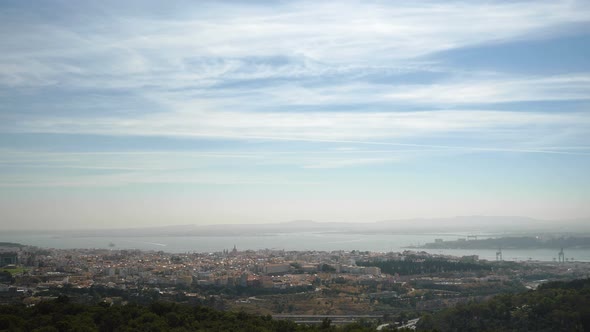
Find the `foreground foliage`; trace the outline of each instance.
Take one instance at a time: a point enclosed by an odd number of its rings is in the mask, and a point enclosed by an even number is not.
[[[148,306],[133,304],[122,306],[110,306],[106,304],[88,305],[71,303],[67,297],[61,297],[56,300],[42,303],[30,308],[15,305],[9,306],[0,306],[0,330],[17,331],[81,331],[180,331],[311,331],[344,331],[348,332],[359,331],[371,331],[375,329],[353,324],[339,328],[330,325],[330,321],[326,320],[319,326],[308,326],[298,325],[293,322],[273,320],[270,316],[255,316],[240,312],[224,312],[201,306],[196,307],[164,302],[155,302]]]
[[[357,262],[357,265],[362,266],[372,266],[379,267],[383,273],[403,275],[430,274],[449,272],[463,272],[486,271],[492,271],[492,266],[491,265],[478,262],[459,262],[441,258],[433,258],[413,257],[409,256],[404,260],[374,261],[361,261]]]
[[[542,285],[536,290],[518,294],[499,295],[490,300],[480,303],[470,303],[461,305],[426,316],[421,319],[418,325],[418,330],[459,331],[590,331],[590,279],[582,279],[568,282],[553,282]]]

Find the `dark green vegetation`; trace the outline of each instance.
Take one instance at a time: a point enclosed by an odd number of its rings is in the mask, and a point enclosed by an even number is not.
[[[6,242],[0,242],[0,247],[16,247],[20,248],[25,246],[23,245],[18,243]]]
[[[11,275],[16,275],[21,274],[27,270],[27,269],[21,266],[17,266],[19,267],[7,268],[0,268],[0,273],[7,273]]]
[[[43,302],[33,307],[29,308],[20,305],[0,306],[0,330],[17,331],[99,331],[103,332],[112,331],[254,331],[340,331],[353,332],[374,331],[375,327],[364,327],[358,324],[353,324],[341,327],[334,327],[327,318],[322,324],[315,326],[298,325],[290,321],[274,320],[269,316],[255,316],[240,312],[224,312],[201,306],[192,306],[163,302],[154,302],[148,306],[132,304],[123,306],[116,305],[110,306],[104,303],[95,305],[72,304],[68,298],[63,296],[53,301]]]
[[[358,266],[375,266],[380,268],[383,273],[392,274],[404,275],[427,274],[449,272],[461,272],[486,271],[491,271],[492,266],[488,264],[472,262],[462,262],[450,261],[446,259],[438,258],[407,257],[405,260],[375,261],[356,262]]]
[[[500,295],[481,303],[467,303],[429,315],[423,317],[418,324],[418,330],[461,331],[590,331],[590,279],[582,279],[568,282],[553,282],[542,285],[536,290],[523,293]]]
[[[465,241],[465,240],[439,242],[433,243],[428,243],[420,247],[430,249],[484,249],[497,250],[498,248],[509,249],[542,249],[542,248],[559,250],[561,248],[590,248],[590,237],[570,237],[550,238],[546,239],[534,237],[503,237],[501,238],[495,238]]]
[[[0,269],[0,283],[3,283],[10,284],[14,282],[14,278],[13,278],[11,273],[2,269]]]

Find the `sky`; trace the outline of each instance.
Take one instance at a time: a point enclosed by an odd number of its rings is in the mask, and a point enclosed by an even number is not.
[[[372,222],[381,220],[476,215],[524,216],[557,221],[590,217],[590,1],[89,1],[5,1],[0,2],[0,229],[127,227],[191,224],[263,223],[305,219],[327,222]]]

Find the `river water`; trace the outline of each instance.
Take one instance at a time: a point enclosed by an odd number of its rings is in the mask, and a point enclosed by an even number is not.
[[[254,249],[317,250],[329,251],[336,250],[355,250],[385,252],[393,251],[400,252],[408,249],[408,247],[433,242],[436,237],[448,241],[457,239],[462,234],[359,234],[304,232],[300,233],[286,233],[238,236],[170,236],[148,237],[83,237],[65,236],[61,234],[37,233],[0,233],[0,242],[14,242],[46,248],[66,249],[89,248],[133,249],[162,251],[174,253],[199,252],[213,252],[225,249],[231,249],[235,246],[240,250]],[[520,261],[532,260],[545,261],[552,261],[557,258],[558,250],[552,249],[537,249],[533,250],[517,249],[503,249],[503,260]],[[496,250],[419,249],[427,252],[437,254],[446,254],[455,256],[472,255],[478,255],[481,259],[496,260]],[[570,260],[590,262],[590,249],[564,249],[566,258]],[[114,243],[114,247],[109,246]]]

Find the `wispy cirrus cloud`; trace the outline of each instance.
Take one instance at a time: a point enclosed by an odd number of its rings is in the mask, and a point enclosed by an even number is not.
[[[49,101],[51,109],[71,109],[68,117],[45,113],[41,100],[30,115],[10,111],[11,103],[5,103],[3,118],[5,132],[62,133],[115,135],[141,135],[249,139],[357,140],[361,141],[417,137],[468,132],[522,134],[519,138],[537,135],[567,126],[577,135],[588,131],[583,115],[576,113],[561,115],[540,113],[502,112],[481,105],[513,102],[587,100],[590,76],[586,73],[523,77],[504,73],[463,72],[458,68],[447,68],[436,63],[436,57],[425,60],[423,56],[451,49],[577,32],[572,24],[590,23],[590,6],[582,1],[518,3],[491,2],[484,5],[462,2],[403,4],[344,2],[318,4],[304,1],[274,5],[211,3],[188,6],[181,13],[171,9],[160,15],[150,12],[154,4],[138,7],[91,4],[79,8],[62,4],[74,18],[62,17],[42,20],[34,9],[23,23],[12,19],[8,9],[3,16],[16,33],[3,29],[4,52],[0,55],[0,83],[20,92],[19,87],[29,87],[20,99],[29,99],[30,88],[57,87],[68,88],[67,97],[81,90],[87,93],[77,103]],[[425,82],[408,84],[405,74],[418,72],[426,77]],[[487,111],[454,110],[454,106],[475,104]],[[114,94],[135,95],[123,105]],[[134,106],[147,114],[120,112],[121,108],[133,110]],[[287,111],[297,107],[305,109],[302,115]],[[85,14],[90,10],[99,13],[97,20]],[[443,78],[427,78],[431,74],[446,73]],[[408,108],[422,108],[416,114],[408,114]],[[379,83],[371,79],[386,74]],[[76,20],[86,17],[85,26]],[[555,145],[569,144],[559,140]]]
[[[62,84],[103,85],[117,87],[140,87],[154,83],[166,86],[201,84],[195,81],[227,79],[234,77],[248,78],[311,75],[349,66],[399,66],[425,55],[456,48],[528,38],[540,38],[555,31],[562,32],[564,26],[588,21],[590,7],[583,1],[556,2],[552,1],[507,3],[503,2],[490,2],[483,5],[468,2],[422,3],[370,3],[347,1],[322,3],[310,2],[295,2],[272,5],[208,3],[190,4],[180,12],[170,8],[174,16],[154,14],[162,9],[148,3],[137,9],[125,4],[110,4],[62,5],[67,8],[58,8],[76,18],[86,18],[83,24],[66,16],[51,20],[40,20],[42,8],[25,13],[5,8],[2,21],[11,29],[2,29],[3,51],[0,57],[0,82],[6,86]],[[28,20],[17,20],[18,15],[28,15]],[[264,59],[256,65],[247,59]],[[100,14],[95,17],[86,14],[92,11]]]
[[[279,2],[189,1],[169,5],[162,2],[3,2],[0,11],[0,194],[7,219],[34,223],[41,218],[58,222],[83,218],[122,224],[134,216],[138,225],[149,217],[156,224],[182,210],[186,219],[218,220],[230,210],[234,222],[259,218],[310,217],[392,219],[403,209],[414,217],[424,216],[425,207],[449,214],[485,213],[505,214],[506,208],[521,215],[584,216],[588,198],[590,140],[588,48],[590,19],[590,3],[581,0],[533,1],[472,2],[300,1]],[[58,213],[55,198],[72,208]],[[467,203],[479,200],[484,203],[466,210]],[[118,211],[111,217],[100,217],[104,211]],[[515,70],[526,61],[526,70]]]
[[[150,114],[132,119],[122,118],[59,118],[53,117],[29,119],[18,123],[11,129],[5,127],[5,131],[39,133],[126,135],[217,138],[232,138],[314,140],[332,140],[336,141],[393,139],[418,137],[457,133],[473,134],[492,133],[499,131],[506,133],[517,132],[524,138],[529,134],[543,133],[565,127],[585,133],[590,126],[589,119],[585,113],[564,113],[491,111],[479,110],[400,112],[313,112],[309,113],[245,112],[218,111],[212,112],[195,109],[175,112]]]
[[[537,77],[499,77],[483,78],[471,77],[466,79],[423,85],[398,86],[387,97],[399,102],[410,103],[447,105],[460,104],[478,104],[532,101],[589,100],[588,91],[590,91],[590,74],[582,73],[580,74]]]

